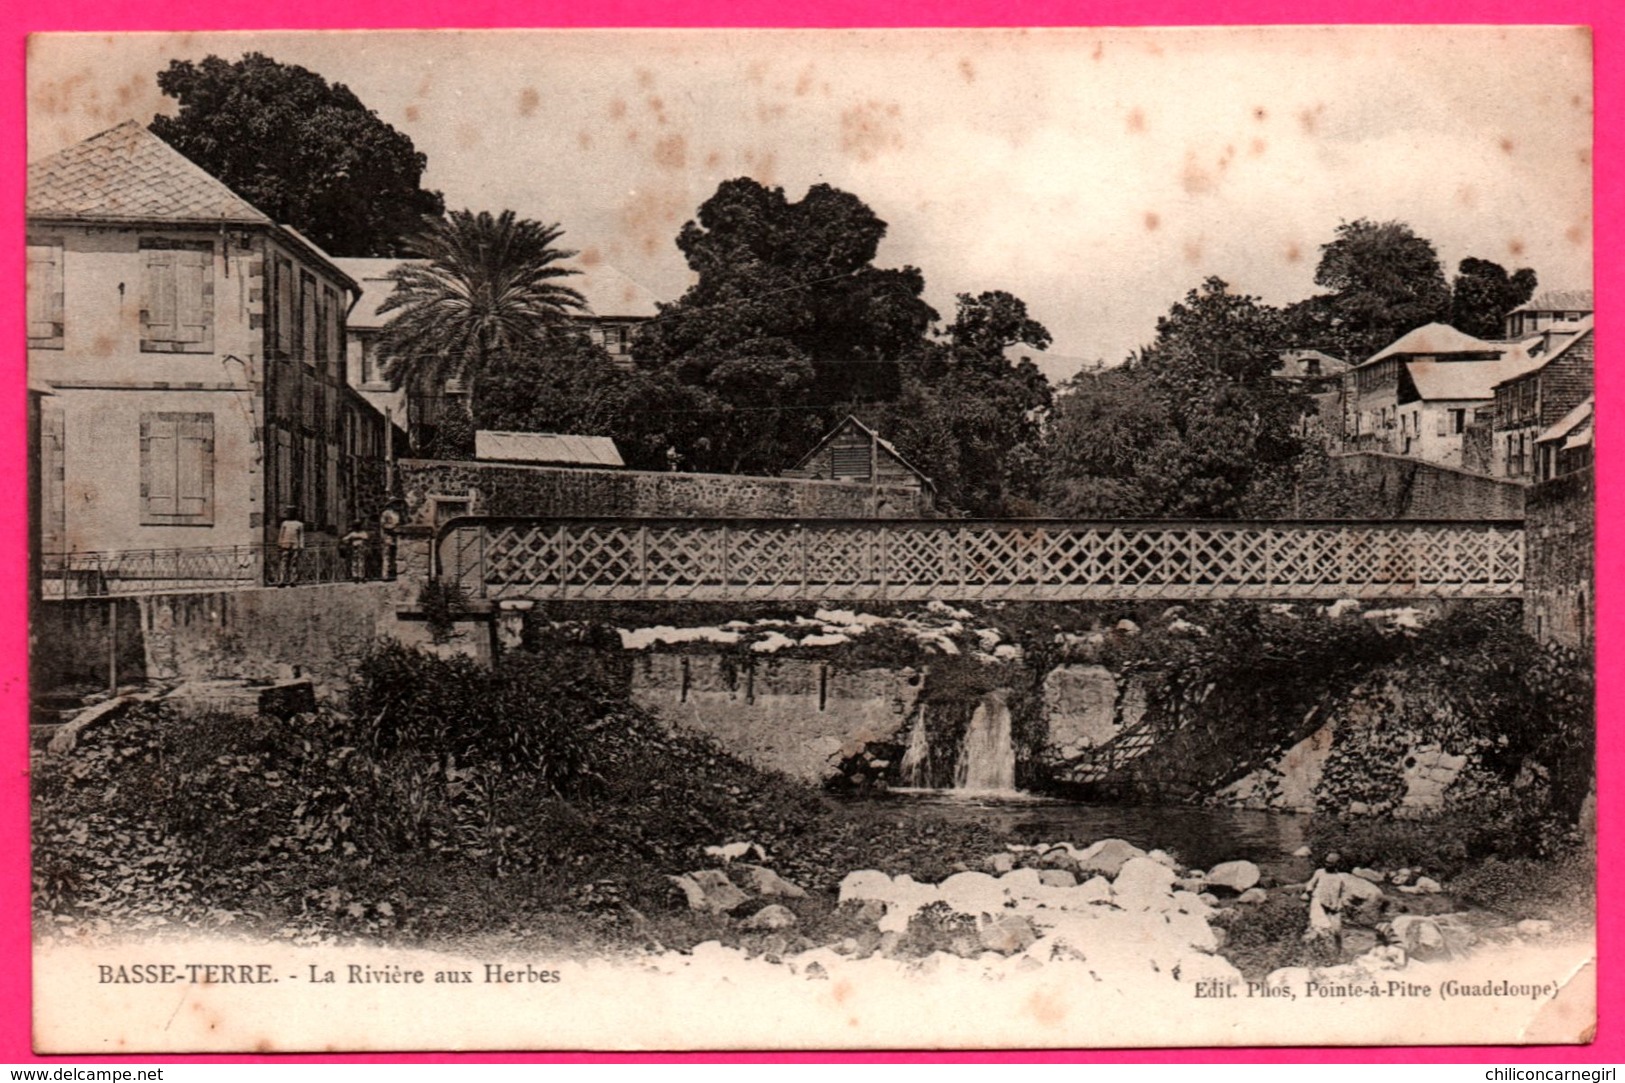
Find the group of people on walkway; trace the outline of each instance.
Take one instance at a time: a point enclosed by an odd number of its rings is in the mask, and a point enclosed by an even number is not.
[[[397,534],[403,520],[401,502],[392,500],[380,512],[376,534],[368,529],[365,521],[358,519],[352,522],[350,530],[338,540],[338,552],[343,562],[342,567],[352,582],[361,582],[371,578],[394,579],[396,574]],[[277,557],[273,585],[283,587],[296,585],[303,576],[306,551],[306,526],[293,505],[283,509],[276,540]],[[317,581],[331,581],[341,577],[318,575]],[[377,575],[369,574],[374,568],[374,553],[377,553]]]

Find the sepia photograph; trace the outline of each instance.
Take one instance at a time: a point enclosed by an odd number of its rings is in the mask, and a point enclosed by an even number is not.
[[[1597,1026],[1592,32],[1576,26],[1230,26],[1181,28],[357,31],[33,34],[27,50],[27,442],[33,1043],[37,1053],[983,1049],[1580,1044]]]

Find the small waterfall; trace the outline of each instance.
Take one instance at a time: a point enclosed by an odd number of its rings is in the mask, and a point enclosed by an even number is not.
[[[909,733],[908,742],[899,766],[899,778],[905,786],[919,788],[927,786],[929,782],[929,740],[926,727],[925,708],[922,703],[916,711],[914,723]]]
[[[976,708],[964,735],[955,774],[955,788],[960,790],[1009,792],[1015,790],[1015,751],[1012,739],[1011,719],[1005,692],[996,690],[984,696]]]

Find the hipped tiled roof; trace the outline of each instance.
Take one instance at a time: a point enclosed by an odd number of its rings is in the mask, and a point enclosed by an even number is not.
[[[26,211],[29,218],[164,222],[203,222],[239,225],[272,225],[272,220],[211,175],[135,121],[128,121],[29,165]]]

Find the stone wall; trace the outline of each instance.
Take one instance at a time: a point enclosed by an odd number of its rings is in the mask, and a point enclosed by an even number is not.
[[[298,675],[310,678],[323,697],[343,696],[357,662],[382,638],[424,646],[431,642],[427,626],[422,621],[397,619],[397,610],[410,607],[415,584],[395,582],[256,589],[227,592],[157,595],[117,600],[121,680],[188,681],[223,679],[276,680]],[[36,694],[77,682],[105,682],[108,646],[105,599],[38,603],[33,621]],[[445,649],[485,659],[490,657],[490,627],[483,622],[461,622],[457,637]]]
[[[931,515],[930,496],[907,487],[755,476],[552,467],[435,460],[401,460],[397,465],[398,480],[412,523],[434,525],[436,497],[469,501],[468,514],[515,516],[766,517],[807,518],[905,518]]]
[[[1525,587],[1523,605],[1524,630],[1543,642],[1555,642],[1584,650],[1592,645],[1595,625],[1594,598],[1594,474],[1588,469],[1530,487],[1525,522]]]
[[[1342,475],[1367,498],[1369,506],[1363,509],[1363,515],[1373,518],[1493,520],[1523,518],[1526,488],[1518,483],[1428,463],[1408,457],[1372,452],[1359,452],[1335,456],[1333,460]]]
[[[672,724],[711,737],[728,751],[764,769],[777,770],[807,782],[820,783],[834,775],[842,760],[859,752],[870,742],[898,741],[920,691],[920,674],[910,669],[840,670],[826,663],[795,659],[759,659],[751,667],[726,654],[644,653],[631,661],[632,700]]]

